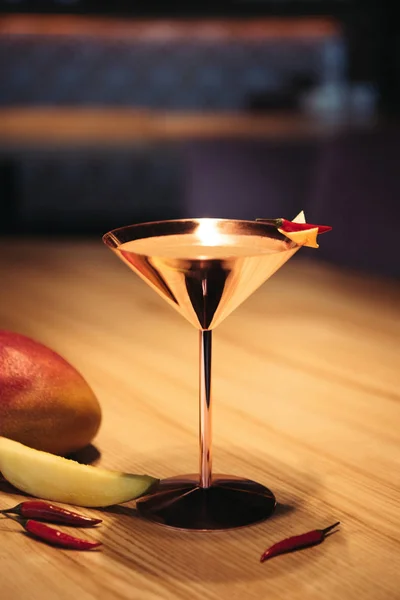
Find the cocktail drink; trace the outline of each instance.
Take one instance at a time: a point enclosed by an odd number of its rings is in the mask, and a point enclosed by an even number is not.
[[[280,221],[249,221],[214,219],[189,219],[156,222],[127,226],[107,233],[103,238],[104,242],[136,273],[184,317],[199,330],[200,346],[200,465],[198,474],[164,479],[155,492],[137,502],[138,511],[145,518],[173,527],[198,530],[224,529],[247,525],[263,520],[273,512],[275,505],[274,494],[263,485],[247,479],[212,473],[211,434],[211,385],[212,331],[219,324],[306,243],[309,238],[310,227],[303,232],[283,232]]]

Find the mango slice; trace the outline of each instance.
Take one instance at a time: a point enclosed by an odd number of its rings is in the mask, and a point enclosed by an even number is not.
[[[288,232],[282,229],[278,228],[278,231],[297,244],[302,246],[306,246],[314,248],[318,248],[319,244],[317,243],[318,227],[310,229],[301,231],[292,232]]]
[[[293,220],[292,218],[292,222],[303,223],[305,224],[306,223],[306,219],[304,211],[301,211]]]
[[[144,495],[158,483],[158,479],[147,475],[138,475],[106,470],[98,467],[83,465],[68,459],[30,448],[7,438],[0,437],[0,471],[6,480],[18,489],[30,495],[44,499],[85,507],[104,507],[129,501]]]

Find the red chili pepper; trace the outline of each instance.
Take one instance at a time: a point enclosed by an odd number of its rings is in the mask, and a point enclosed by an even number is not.
[[[285,219],[281,219],[281,224],[279,228],[287,232],[293,232],[305,230],[309,229],[318,228],[318,234],[322,234],[331,230],[332,230],[332,227],[323,225],[319,225],[304,223],[298,223],[289,221]]]
[[[26,520],[18,519],[18,521],[30,535],[51,545],[68,549],[83,550],[89,550],[100,546],[103,543],[85,540],[71,536],[37,521],[31,520],[30,519]]]
[[[282,218],[278,219],[257,219],[257,221],[267,223],[273,225],[277,228],[281,229],[286,232],[293,232],[302,231],[315,228],[318,228],[318,233],[322,234],[331,230],[332,230],[332,227],[323,225],[318,225],[306,223],[300,223],[292,222]]]
[[[82,527],[90,527],[99,524],[103,520],[99,519],[90,518],[78,513],[70,511],[67,509],[40,501],[25,501],[12,508],[0,510],[0,513],[6,514],[10,513],[19,515],[23,517],[44,521]]]
[[[341,523],[337,522],[332,525],[322,530],[313,530],[301,535],[290,537],[283,540],[275,544],[266,550],[262,555],[260,559],[260,563],[275,556],[296,550],[320,544],[325,538],[328,533]]]

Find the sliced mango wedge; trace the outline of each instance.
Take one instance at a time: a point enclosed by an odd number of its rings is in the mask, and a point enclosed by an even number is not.
[[[7,438],[0,437],[0,471],[5,479],[18,489],[30,495],[44,499],[85,507],[104,507],[129,501],[144,495],[158,483],[158,479],[147,475],[138,475],[112,471],[92,466],[83,465],[68,459],[30,448]]]

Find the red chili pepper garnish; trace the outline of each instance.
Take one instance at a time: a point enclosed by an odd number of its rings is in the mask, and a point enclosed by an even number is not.
[[[279,228],[287,232],[292,232],[301,231],[309,229],[318,228],[318,234],[322,234],[331,230],[332,230],[332,227],[324,225],[318,225],[306,223],[298,223],[289,221],[285,219],[281,219],[281,224]]]
[[[260,563],[275,556],[300,549],[320,544],[325,538],[328,533],[341,523],[337,522],[332,525],[322,530],[313,530],[301,535],[290,537],[283,540],[275,544],[266,550],[262,555],[260,559]]]
[[[292,222],[282,218],[278,219],[257,219],[257,221],[267,223],[273,225],[277,228],[289,233],[292,232],[302,231],[310,229],[318,228],[318,234],[322,234],[331,230],[332,230],[332,227],[324,225],[318,225],[306,223],[302,223]]]
[[[89,550],[100,546],[103,543],[85,540],[71,536],[37,521],[27,519],[29,520],[18,519],[19,522],[29,534],[38,539],[51,545],[61,547],[67,549],[82,550]]]
[[[87,517],[83,515],[58,506],[41,501],[25,501],[12,508],[0,510],[0,513],[7,514],[16,514],[26,518],[55,523],[65,524],[73,526],[86,527],[90,527],[98,524],[102,522],[102,520]]]

